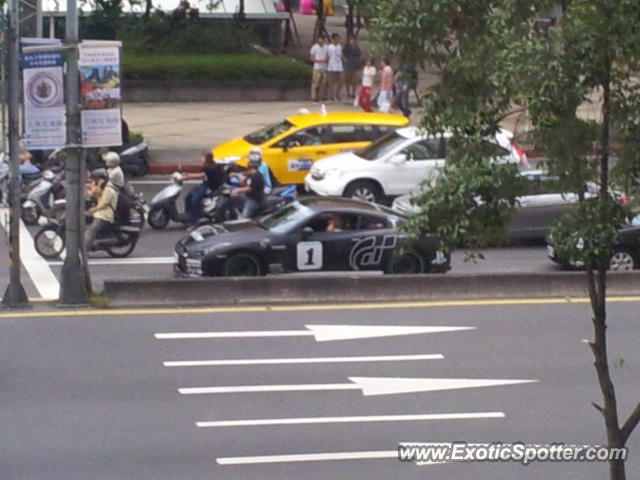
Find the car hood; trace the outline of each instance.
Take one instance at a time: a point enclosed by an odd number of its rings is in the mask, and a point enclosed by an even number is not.
[[[367,168],[371,166],[371,162],[363,159],[353,152],[345,152],[327,157],[317,161],[313,165],[312,170],[317,169],[321,171],[327,171],[336,169],[344,171],[347,170],[354,170],[363,168]]]
[[[238,161],[241,163],[245,161],[251,148],[255,147],[240,136],[231,140],[218,145],[213,148],[212,151],[215,161],[223,163],[230,163],[228,157],[240,157],[240,159],[235,158],[234,161]]]
[[[254,221],[248,220],[242,220],[213,225],[205,225],[194,230],[180,240],[177,244],[190,253],[198,251],[234,246],[235,247],[245,244],[259,242],[267,237],[269,232],[258,226]]]

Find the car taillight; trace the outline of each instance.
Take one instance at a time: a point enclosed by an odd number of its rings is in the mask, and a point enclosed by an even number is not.
[[[521,148],[515,141],[514,139],[511,139],[510,142],[512,148],[516,155],[518,159],[518,164],[523,165],[526,163],[527,159],[525,154]]]

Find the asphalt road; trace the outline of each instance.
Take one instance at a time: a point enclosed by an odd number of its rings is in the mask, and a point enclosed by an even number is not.
[[[419,467],[393,458],[398,441],[540,442],[601,443],[604,437],[603,422],[590,403],[600,399],[590,352],[583,340],[591,335],[587,303],[409,307],[369,306],[294,310],[290,308],[154,312],[51,312],[43,318],[38,311],[0,314],[0,461],[3,480],[99,480],[103,479],[170,480],[226,479],[230,480],[425,479],[604,479],[607,466],[593,463],[540,463],[524,467],[516,463],[454,463]],[[624,358],[624,366],[613,370],[622,412],[626,414],[638,400],[640,353],[637,347],[638,301],[610,304],[611,359]],[[349,377],[383,377],[374,388],[387,387],[399,378],[533,380],[537,382],[474,388],[364,396]],[[383,326],[466,326],[474,329],[428,334],[424,333],[348,340],[316,341],[305,326],[321,324]],[[240,332],[248,337],[190,339],[156,338],[155,333]],[[234,387],[288,390],[282,391],[180,394],[178,388]],[[627,478],[636,478],[640,469],[640,431],[631,438]],[[382,422],[363,417],[386,415],[435,415],[469,413],[466,419],[405,418]],[[217,365],[163,366],[163,362],[218,360]],[[380,356],[439,355],[441,359],[382,360]],[[248,426],[234,421],[263,419],[267,424]],[[262,364],[238,365],[232,361],[260,359]],[[368,357],[347,363],[330,357]],[[233,422],[224,425],[197,426],[195,422]],[[330,422],[316,417],[359,417]],[[290,419],[287,425],[274,425],[271,419]],[[324,334],[341,334],[334,326]],[[317,454],[333,454],[324,462]],[[353,459],[364,452],[372,458]]]
[[[95,287],[100,288],[104,280],[108,278],[168,278],[173,276],[173,250],[176,242],[185,232],[185,227],[172,223],[167,229],[159,231],[152,229],[147,225],[133,254],[126,259],[112,259],[104,252],[93,253],[90,260],[92,279]],[[557,267],[547,259],[544,244],[525,244],[509,247],[489,249],[484,252],[486,259],[475,263],[465,261],[466,252],[454,252],[452,262],[452,271],[460,273],[513,272],[539,272],[556,271]],[[39,258],[33,260],[40,264],[33,275],[30,261],[24,276],[24,284],[30,296],[56,297],[45,293],[56,290],[62,264],[62,260],[44,261],[34,252],[32,253]],[[149,200],[169,182],[167,177],[152,177],[132,182],[136,190],[143,193],[144,197]],[[195,186],[195,181],[185,186],[185,193]],[[28,227],[28,231],[32,236],[37,231],[37,227]],[[32,242],[26,235],[23,247]],[[4,256],[6,248],[3,244],[0,248],[0,253]],[[41,275],[42,269],[50,271],[51,275]],[[183,205],[182,198],[179,202],[181,209]],[[31,258],[26,254],[22,258]]]

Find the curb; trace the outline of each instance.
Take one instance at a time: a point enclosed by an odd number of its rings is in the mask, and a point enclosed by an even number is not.
[[[150,162],[149,167],[148,174],[161,175],[170,175],[175,172],[178,171],[189,173],[200,173],[202,170],[202,163],[166,163]]]
[[[277,275],[259,278],[242,277],[220,278],[177,278],[162,280],[104,280],[104,291],[113,307],[129,307],[186,306],[197,305],[206,306],[275,305],[375,302],[405,302],[409,301],[546,298],[588,297],[585,272],[560,272],[555,273],[459,274],[405,275],[367,275],[349,274],[333,276],[305,275]],[[608,279],[608,294],[612,296],[640,296],[640,272],[609,274]]]

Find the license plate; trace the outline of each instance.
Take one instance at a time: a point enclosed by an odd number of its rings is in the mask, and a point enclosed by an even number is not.
[[[547,247],[547,253],[548,257],[553,258],[555,257],[555,250],[553,246],[549,245]]]

